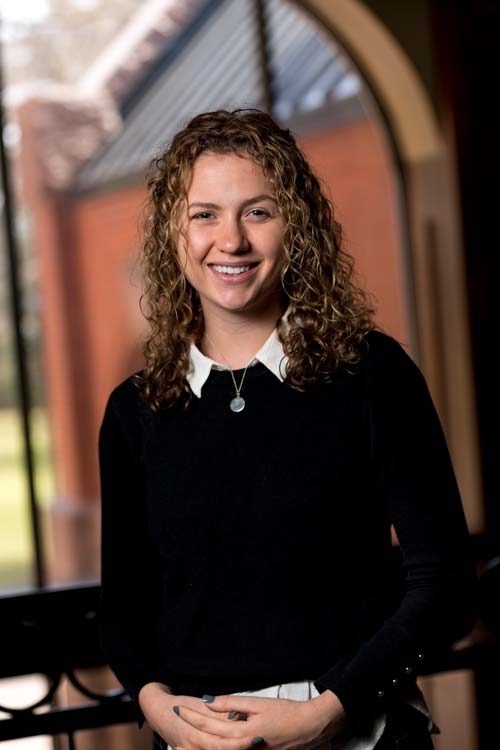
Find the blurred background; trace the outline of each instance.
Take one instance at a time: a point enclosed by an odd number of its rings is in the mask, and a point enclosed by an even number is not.
[[[141,282],[136,266],[147,164],[193,114],[221,107],[260,107],[294,132],[332,200],[361,282],[376,297],[378,324],[402,343],[424,372],[447,437],[480,567],[500,552],[497,452],[499,362],[495,303],[499,248],[497,119],[492,115],[500,28],[500,3],[483,0],[293,0],[1,0],[2,172],[0,256],[0,595],[97,580],[99,572],[99,491],[96,439],[107,396],[116,384],[141,367],[143,323],[139,308]],[[421,684],[444,734],[435,740],[437,750],[483,750],[490,746],[481,722],[481,700],[473,667],[422,678]],[[145,747],[150,742],[130,724],[84,734],[78,747]],[[24,707],[44,693],[44,676],[0,679],[0,705]],[[6,742],[2,747],[42,749],[55,747],[52,739],[45,737]],[[114,684],[106,670],[97,670],[88,678],[101,687]],[[62,706],[77,699],[63,681],[57,699]]]

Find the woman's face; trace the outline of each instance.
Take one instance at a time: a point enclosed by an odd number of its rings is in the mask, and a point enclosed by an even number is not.
[[[182,224],[184,239],[180,236],[179,245],[180,260],[189,281],[199,294],[204,316],[225,312],[260,314],[271,307],[280,308],[281,290],[280,273],[284,257],[283,242],[284,221],[274,197],[274,187],[258,166],[250,159],[234,154],[224,155],[207,152],[196,159],[187,192],[187,203]]]

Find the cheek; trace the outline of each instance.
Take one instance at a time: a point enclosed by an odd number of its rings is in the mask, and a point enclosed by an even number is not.
[[[282,226],[277,228],[272,238],[272,244],[275,258],[282,261],[285,257],[284,242],[284,227]]]
[[[285,252],[283,244],[283,238],[280,233],[275,239],[272,245],[272,249],[271,253],[273,260],[276,264],[281,266],[285,259]]]
[[[187,261],[188,265],[195,265],[203,260],[206,250],[206,236],[202,233],[192,230],[187,236],[187,241],[184,246],[184,256],[187,257]]]

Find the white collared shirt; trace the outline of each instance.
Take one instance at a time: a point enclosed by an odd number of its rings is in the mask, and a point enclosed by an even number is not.
[[[280,381],[284,381],[288,359],[283,350],[283,346],[278,335],[276,327],[251,361],[247,367],[253,366],[259,362],[269,369]],[[227,366],[219,363],[203,354],[195,344],[191,342],[190,351],[190,368],[186,377],[193,394],[201,399],[202,389],[208,378],[212,369],[229,370]],[[283,317],[284,320],[287,316],[288,310]]]

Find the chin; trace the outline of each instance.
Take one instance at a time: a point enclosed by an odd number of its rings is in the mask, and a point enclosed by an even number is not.
[[[240,312],[250,308],[254,307],[256,301],[253,299],[238,299],[234,300],[219,300],[217,304],[221,307],[228,311]]]

